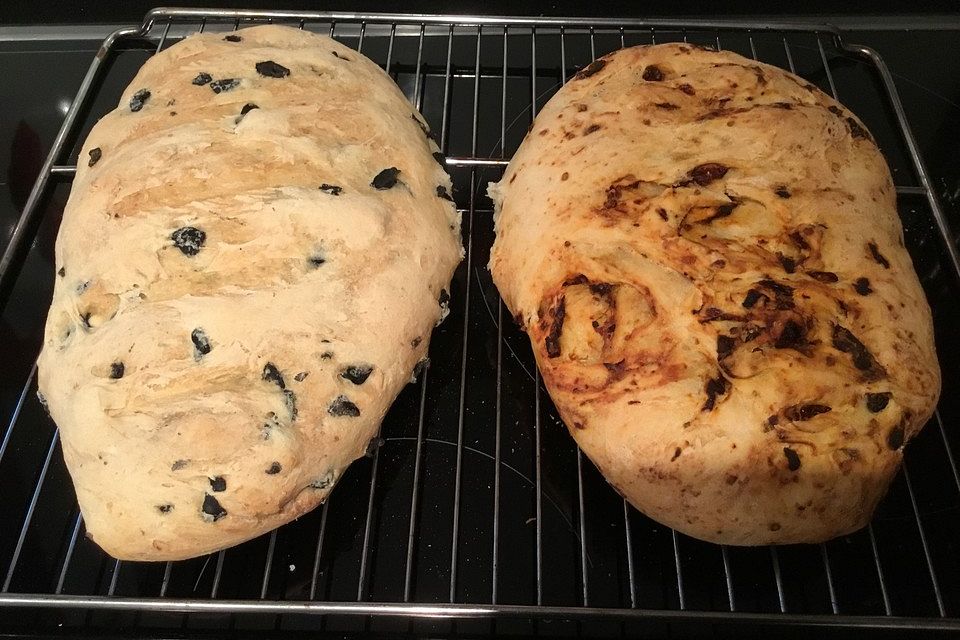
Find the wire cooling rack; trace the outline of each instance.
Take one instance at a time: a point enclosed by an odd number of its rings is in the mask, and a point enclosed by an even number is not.
[[[935,312],[938,338],[957,325],[960,260],[888,69],[875,50],[847,43],[836,28],[794,23],[541,18],[155,9],[139,27],[118,30],[106,39],[79,88],[0,264],[0,299],[4,322],[16,329],[0,348],[4,367],[0,410],[7,419],[0,449],[0,627],[136,628],[224,628],[370,630],[387,619],[408,625],[425,617],[428,630],[470,629],[482,618],[481,632],[561,634],[573,623],[580,634],[625,635],[666,622],[958,630],[960,625],[960,477],[953,456],[957,411],[952,392],[959,367],[943,357],[944,398],[932,422],[908,449],[904,468],[869,528],[826,544],[743,549],[706,544],[665,528],[632,509],[606,485],[568,437],[542,385],[525,336],[510,323],[485,267],[493,237],[491,204],[484,194],[486,182],[498,179],[537,111],[576,70],[608,51],[625,46],[683,40],[730,50],[792,70],[843,101],[867,123],[892,166],[909,249]],[[113,561],[87,539],[60,453],[58,433],[35,399],[35,360],[53,277],[52,240],[75,167],[79,142],[99,116],[109,110],[145,58],[194,31],[229,31],[263,21],[290,24],[334,37],[383,65],[437,133],[454,185],[468,255],[453,280],[452,314],[433,336],[430,367],[402,393],[384,422],[380,447],[350,468],[327,504],[285,527],[233,549],[180,563],[137,563]]]

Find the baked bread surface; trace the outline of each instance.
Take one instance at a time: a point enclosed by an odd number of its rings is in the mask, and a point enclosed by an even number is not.
[[[363,455],[391,403],[427,353],[430,334],[445,309],[450,278],[461,257],[458,214],[449,196],[451,187],[423,121],[390,78],[372,61],[324,36],[279,26],[259,26],[232,33],[194,35],[150,58],[124,92],[117,108],[98,122],[86,140],[55,248],[58,275],[39,364],[39,389],[61,431],[64,453],[90,538],[120,559],[169,560],[199,555],[242,542],[298,517],[323,502],[350,462]]]
[[[903,447],[932,415],[941,388],[930,311],[904,245],[890,172],[870,134],[854,114],[810,84],[786,71],[737,56],[680,44],[622,49],[591,63],[570,80],[543,108],[499,183],[489,187],[498,213],[490,269],[506,304],[528,334],[546,386],[571,434],[616,490],[653,519],[703,540],[739,545],[822,541],[865,526],[901,464]]]

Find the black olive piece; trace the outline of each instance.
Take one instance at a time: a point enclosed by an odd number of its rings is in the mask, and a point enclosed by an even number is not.
[[[328,413],[333,416],[338,417],[360,417],[360,409],[344,395],[338,395],[328,407]]]
[[[716,378],[708,380],[705,387],[707,398],[701,410],[704,411],[712,411],[716,404],[716,398],[720,395],[725,394],[728,388],[728,381],[721,375]]]
[[[735,346],[735,338],[721,334],[717,336],[717,356],[718,360],[722,360],[732,354]]]
[[[60,277],[65,277],[65,269],[66,268],[62,267],[57,272]]]
[[[102,150],[98,147],[89,150],[88,154],[89,154],[88,166],[92,167],[100,160],[102,156]]]
[[[784,255],[778,252],[778,258],[780,262],[782,267],[786,273],[791,274],[795,273],[796,267],[796,261],[792,258]]]
[[[171,466],[171,471],[176,471],[181,470],[187,466],[189,462],[188,460],[180,459],[174,462]]]
[[[255,67],[258,74],[266,77],[277,78],[282,78],[290,75],[290,70],[287,68],[273,61],[265,61],[256,63]]]
[[[209,478],[210,483],[212,491],[217,492],[222,492],[226,490],[226,483],[225,479],[221,476],[217,476],[213,478]]]
[[[780,186],[775,190],[775,194],[779,197],[783,199],[787,199],[791,197],[791,192],[784,186]]]
[[[654,103],[654,106],[658,108],[670,111],[677,110],[681,107],[673,103],[667,102]]]
[[[245,115],[251,111],[255,109],[259,109],[258,105],[254,103],[246,103],[241,109],[240,114],[241,116]]]
[[[445,186],[440,185],[436,187],[436,195],[439,197],[454,203],[454,200],[448,192]]]
[[[800,249],[804,251],[808,251],[811,247],[800,231],[795,230],[790,233],[789,236],[793,243]]]
[[[866,393],[866,405],[868,410],[872,413],[877,413],[884,410],[887,406],[892,396],[892,392],[879,392],[875,393]]]
[[[576,79],[582,79],[590,77],[600,71],[606,66],[607,62],[601,59],[602,60],[595,60],[578,72],[575,76]]]
[[[225,41],[232,42],[239,42],[242,40],[241,36],[233,34],[229,34],[231,35],[227,35],[223,38]]]
[[[390,167],[379,172],[372,181],[371,184],[375,189],[382,190],[390,189],[396,185],[398,181],[399,169],[395,167]]]
[[[326,351],[321,354],[321,359],[328,360],[333,358],[334,357],[334,353],[330,351]]]
[[[278,474],[282,469],[282,465],[278,462],[272,462],[269,468],[264,472],[269,475],[274,475]]]
[[[664,75],[661,69],[655,65],[647,65],[642,72],[642,79],[646,81],[652,81],[656,82],[664,80]]]
[[[294,380],[298,382],[302,382],[309,374],[308,372],[304,371],[298,373],[294,376]]]
[[[870,283],[869,279],[865,277],[859,277],[854,283],[854,288],[857,293],[862,296],[866,296],[873,293]]]
[[[308,262],[312,268],[317,268],[325,263],[326,259],[322,255],[318,254],[313,254],[308,258]]]
[[[780,334],[775,342],[774,347],[778,349],[796,348],[801,346],[806,342],[805,337],[805,329],[794,320],[787,320],[784,324]]]
[[[352,365],[348,366],[340,372],[339,376],[357,385],[362,385],[368,378],[372,372],[374,367],[372,365],[362,364],[360,365]]]
[[[111,366],[110,379],[119,379],[123,377],[125,370],[124,362],[118,361],[112,363]]]
[[[198,86],[202,86],[208,84],[212,81],[212,76],[205,72],[201,72],[192,80],[192,84]]]
[[[742,303],[743,308],[751,308],[762,298],[768,298],[764,294],[759,291],[755,289],[749,289]]]
[[[797,452],[788,447],[784,447],[783,452],[787,460],[789,471],[797,471],[801,465],[801,461]]]
[[[162,514],[167,514],[173,509],[173,505],[169,503],[165,503],[167,504],[157,505],[156,507],[158,511]]]
[[[129,103],[130,112],[136,112],[140,111],[151,96],[151,92],[147,89],[139,89],[132,97]]]
[[[614,285],[607,283],[592,283],[588,285],[588,287],[590,292],[595,295],[600,297],[604,297],[609,295],[614,288]]]
[[[835,273],[831,272],[821,271],[811,271],[807,273],[811,277],[820,282],[827,283],[835,283],[839,281],[838,277]]]
[[[262,374],[262,380],[275,383],[281,390],[286,388],[284,380],[278,368],[272,363],[268,362],[264,367]]]
[[[339,196],[343,191],[342,187],[325,183],[322,183],[319,188],[320,190],[333,196]]]
[[[216,498],[209,494],[205,494],[202,506],[202,511],[205,515],[210,517],[214,523],[227,515],[227,511],[222,507]]]
[[[868,248],[872,256],[875,261],[886,269],[890,269],[890,264],[886,257],[881,254],[877,244],[873,242],[868,243]]]
[[[739,201],[721,205],[716,208],[714,213],[702,220],[701,224],[709,224],[716,220],[730,216],[736,208],[740,205]]]
[[[225,78],[223,79],[215,80],[209,83],[209,85],[212,91],[217,94],[235,89],[240,84],[240,80],[235,78]]]
[[[206,237],[206,233],[198,228],[186,226],[188,227],[182,227],[173,232],[170,237],[174,244],[184,255],[191,256],[197,255],[205,243]]]
[[[729,170],[729,167],[718,163],[705,163],[695,167],[688,172],[689,179],[700,186],[706,186],[716,180],[723,178]]]
[[[790,285],[784,284],[775,280],[762,280],[756,283],[768,288],[775,294],[778,296],[793,296],[793,289]]]
[[[789,420],[795,422],[807,421],[821,414],[831,412],[832,408],[828,406],[819,404],[798,404],[786,408],[783,412],[784,416]]]
[[[202,356],[207,354],[213,349],[208,338],[203,329],[197,328],[191,332],[191,340],[199,356]]]
[[[842,352],[850,354],[857,369],[865,372],[868,378],[876,379],[884,375],[885,371],[866,347],[854,334],[844,327],[834,324],[832,335],[832,346]]]
[[[793,299],[793,288],[788,285],[768,279],[765,279],[758,282],[757,284],[768,289],[774,293],[776,304],[776,308],[779,310],[793,309],[795,305]]]
[[[903,425],[899,425],[890,430],[887,439],[888,447],[892,450],[900,449],[903,445],[905,440],[905,434]]]

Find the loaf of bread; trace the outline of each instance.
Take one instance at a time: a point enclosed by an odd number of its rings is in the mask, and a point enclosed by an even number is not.
[[[178,560],[235,545],[288,522],[323,502],[349,463],[364,454],[389,406],[425,357],[432,328],[443,318],[450,278],[461,258],[459,215],[449,196],[451,185],[425,123],[387,74],[370,60],[328,38],[286,27],[260,26],[231,33],[194,35],[149,59],[123,94],[119,106],[96,125],[85,142],[56,245],[57,280],[39,364],[39,389],[61,431],[64,453],[89,536],[113,557],[138,560]]]
[[[649,517],[699,539],[737,545],[822,541],[863,527],[899,468],[904,447],[932,414],[941,388],[930,311],[904,245],[890,173],[869,132],[857,117],[806,81],[779,69],[728,53],[674,44],[624,49],[594,61],[573,77],[543,108],[500,182],[489,189],[498,213],[490,267],[505,303],[528,333],[545,384],[571,434],[616,490]]]

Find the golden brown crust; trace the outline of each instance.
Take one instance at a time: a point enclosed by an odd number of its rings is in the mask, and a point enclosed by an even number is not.
[[[490,188],[498,210],[490,268],[506,303],[527,329],[547,387],[574,438],[616,488],[649,516],[698,538],[732,544],[815,542],[848,532],[865,524],[898,468],[903,447],[931,415],[941,388],[929,309],[904,246],[889,170],[866,129],[855,116],[811,85],[785,71],[731,54],[673,44],[620,50],[594,62],[558,92],[542,110],[499,184]]]

